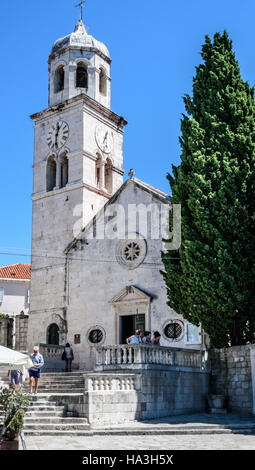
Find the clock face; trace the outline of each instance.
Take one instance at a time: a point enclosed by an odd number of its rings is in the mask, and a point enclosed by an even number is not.
[[[106,128],[101,126],[97,126],[95,135],[97,144],[101,151],[107,154],[111,152],[113,147],[113,138],[112,134],[110,130]]]
[[[69,136],[69,128],[67,123],[63,121],[58,121],[50,130],[48,134],[47,140],[48,146],[49,146],[51,150],[57,150],[64,146]]]

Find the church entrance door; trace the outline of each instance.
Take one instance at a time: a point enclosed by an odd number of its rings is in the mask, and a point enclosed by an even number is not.
[[[137,329],[141,329],[144,333],[145,329],[145,314],[138,314],[140,315],[135,315],[121,316],[120,319],[120,344],[126,344],[126,338],[127,338],[134,334]]]

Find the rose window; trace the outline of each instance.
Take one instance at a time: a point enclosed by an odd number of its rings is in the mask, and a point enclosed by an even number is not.
[[[126,239],[120,241],[116,248],[116,257],[119,264],[128,269],[134,269],[143,263],[147,253],[147,245],[145,239],[135,234],[130,235]]]
[[[141,251],[141,249],[139,245],[135,242],[130,242],[124,247],[123,252],[124,258],[128,261],[134,261],[139,258]]]

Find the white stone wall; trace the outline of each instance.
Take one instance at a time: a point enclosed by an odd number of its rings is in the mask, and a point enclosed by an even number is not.
[[[64,320],[65,298],[65,261],[64,250],[72,240],[109,199],[110,195],[103,191],[98,190],[96,183],[95,170],[98,148],[95,136],[96,128],[99,124],[110,130],[113,136],[113,147],[110,156],[115,168],[113,172],[113,192],[119,188],[123,180],[123,130],[109,118],[103,115],[97,110],[92,108],[81,99],[70,104],[60,111],[42,113],[40,117],[35,119],[34,188],[33,197],[32,250],[31,299],[31,318],[29,322],[28,344],[31,348],[36,334],[36,342],[45,342],[45,332],[49,323],[53,323],[49,319],[52,314],[59,314]],[[60,151],[66,151],[69,163],[69,177],[67,186],[47,192],[46,179],[47,160],[51,154],[47,142],[48,131],[60,120],[65,121],[69,127],[69,137],[64,148]],[[104,161],[107,157],[102,155]]]
[[[100,327],[105,333],[104,344],[119,344],[118,320],[116,311],[111,301],[124,287],[132,285],[149,295],[152,299],[147,311],[146,301],[130,305],[123,303],[122,314],[138,314],[146,313],[146,328],[152,331],[158,330],[162,334],[161,341],[161,346],[187,347],[184,334],[180,341],[172,342],[163,336],[163,329],[168,320],[178,319],[182,321],[185,329],[186,321],[171,309],[167,305],[166,287],[160,271],[163,267],[160,255],[162,247],[161,240],[153,240],[147,239],[147,254],[143,263],[137,269],[129,270],[119,264],[116,260],[116,250],[119,240],[90,240],[90,231],[88,230],[82,237],[87,240],[88,245],[82,245],[82,249],[73,250],[69,256],[67,294],[68,341],[72,342],[75,334],[81,334],[81,344],[74,346],[75,362],[80,364],[86,370],[92,368],[94,364],[94,347],[89,343],[88,336],[89,330],[94,327]],[[150,193],[140,189],[131,182],[120,194],[116,202],[126,209],[128,204],[142,203],[146,205],[153,203],[160,204],[159,200]],[[189,347],[198,348],[197,344]]]
[[[4,293],[3,302],[0,302],[0,313],[11,315],[19,315],[22,310],[26,314],[29,310],[29,302],[28,304],[29,297],[28,292],[30,289],[30,280],[27,281],[3,280],[0,279],[0,288],[4,288]]]

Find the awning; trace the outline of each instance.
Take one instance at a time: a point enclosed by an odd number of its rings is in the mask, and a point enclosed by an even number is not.
[[[21,353],[2,346],[0,346],[0,371],[16,370],[18,369],[23,365],[27,368],[31,368],[33,365],[31,360],[29,356]]]

